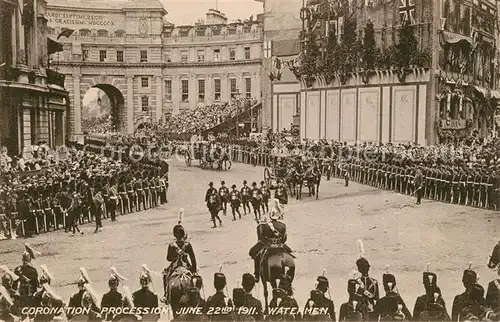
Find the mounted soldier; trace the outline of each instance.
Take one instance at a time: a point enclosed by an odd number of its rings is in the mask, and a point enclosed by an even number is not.
[[[173,234],[176,240],[168,245],[167,256],[167,260],[171,263],[168,268],[164,269],[163,276],[164,295],[166,304],[171,306],[175,318],[177,315],[177,311],[180,307],[180,301],[183,295],[187,293],[189,289],[193,286],[192,277],[197,271],[197,264],[193,249],[190,243],[186,241],[187,237],[184,228],[181,224],[183,219],[184,209],[180,209],[178,224],[173,227]]]
[[[486,304],[496,313],[500,313],[500,279],[498,278],[490,282],[489,282],[486,295]],[[489,260],[488,267],[493,270],[495,270],[500,277],[500,241],[495,246]]]

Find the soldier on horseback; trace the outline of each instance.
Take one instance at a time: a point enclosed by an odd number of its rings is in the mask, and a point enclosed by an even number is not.
[[[489,282],[486,294],[486,303],[495,313],[500,313],[500,280],[498,278],[490,282]],[[499,264],[500,256],[500,242],[495,246],[489,261],[488,266],[490,269],[494,270],[496,269],[498,275],[500,276],[500,262]]]
[[[171,263],[167,269],[164,278],[164,285],[167,281],[171,274],[177,267],[181,266],[185,267],[194,274],[197,270],[196,260],[193,249],[190,243],[186,241],[187,237],[184,228],[181,224],[184,211],[182,208],[180,211],[178,224],[174,226],[173,230],[173,234],[176,240],[168,245],[167,256],[167,260]]]
[[[282,207],[275,198],[273,208],[269,213],[269,217],[271,221],[264,225],[258,225],[257,228],[259,240],[250,250],[249,254],[254,260],[254,266],[255,270],[254,275],[257,282],[259,279],[260,267],[260,263],[265,252],[281,250],[291,255],[292,250],[286,245],[287,237],[286,225],[278,220],[280,219],[282,211]],[[291,277],[293,280],[293,271]]]

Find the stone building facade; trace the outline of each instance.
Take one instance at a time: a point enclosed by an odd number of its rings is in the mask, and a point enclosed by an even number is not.
[[[67,127],[65,122],[67,113],[68,94],[64,88],[64,76],[49,68],[47,54],[61,50],[60,45],[47,39],[47,25],[46,4],[45,0],[0,0],[0,108],[2,117],[0,117],[0,144],[8,149],[9,153],[20,154],[24,148],[44,141],[52,147],[60,146],[65,143]]]
[[[424,145],[442,142],[456,142],[473,134],[486,136],[493,127],[493,118],[500,94],[497,90],[497,55],[494,44],[498,36],[497,24],[498,12],[495,1],[485,0],[443,0],[429,2],[425,0],[405,0],[388,2],[381,0],[325,1],[320,0],[309,0],[295,13],[295,21],[304,20],[302,44],[306,46],[308,34],[315,34],[322,58],[327,56],[328,35],[334,33],[340,46],[347,21],[354,21],[358,39],[363,40],[368,22],[373,23],[374,35],[377,50],[376,65],[369,68],[363,62],[355,63],[346,70],[343,59],[336,63],[330,76],[325,78],[325,67],[314,75],[312,82],[304,82],[303,76],[296,77],[290,70],[301,71],[300,60],[295,53],[282,54],[273,47],[273,54],[266,66],[268,71],[275,75],[280,74],[280,80],[274,77],[270,98],[270,124],[273,129],[280,129],[287,124],[294,109],[299,110],[301,136],[314,139],[332,139],[350,142],[361,141],[384,142],[412,142]],[[417,40],[416,51],[410,63],[402,68],[394,55],[404,21],[409,23]],[[272,62],[280,58],[280,71]],[[276,6],[274,1],[264,1],[266,5]],[[268,35],[266,24],[264,35]]]
[[[63,3],[59,1],[49,4],[49,21],[50,31],[54,37],[66,28],[75,30],[71,36],[63,41],[64,51],[53,58],[53,62],[66,77],[66,86],[70,94],[71,104],[71,123],[73,132],[77,135],[82,134],[82,100],[87,90],[93,87],[101,88],[111,100],[115,126],[117,130],[132,133],[141,123],[168,117],[185,109],[192,109],[199,105],[228,101],[235,96],[260,98],[260,76],[262,45],[262,34],[261,23],[253,19],[228,23],[227,16],[216,10],[209,10],[204,21],[191,26],[175,26],[165,20],[167,12],[159,1],[151,0],[106,3],[83,0]]]

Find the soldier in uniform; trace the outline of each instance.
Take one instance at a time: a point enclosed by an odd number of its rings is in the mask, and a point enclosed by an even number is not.
[[[216,289],[216,293],[208,298],[205,304],[204,312],[208,317],[211,321],[231,321],[232,319],[231,311],[228,304],[228,300],[223,290],[227,287],[226,278],[224,274],[220,272],[214,274],[214,288]]]
[[[236,221],[236,213],[238,213],[239,217],[240,220],[241,218],[241,214],[239,210],[241,202],[241,195],[239,191],[237,189],[235,184],[233,184],[231,188],[233,188],[232,189],[229,194],[230,196],[230,200],[232,213],[233,217],[233,221]]]
[[[437,285],[437,274],[430,272],[423,272],[423,282],[426,293],[423,295],[418,297],[415,303],[413,315],[413,318],[418,321],[449,321],[450,318],[446,310],[446,306],[441,294],[440,288]]]
[[[275,198],[273,206],[269,214],[269,217],[271,221],[266,224],[257,226],[258,235],[259,241],[250,249],[249,254],[254,260],[254,275],[257,282],[260,276],[260,258],[262,255],[262,250],[272,247],[278,249],[280,248],[291,255],[292,251],[286,244],[287,236],[286,224],[277,220],[281,218],[282,207]],[[290,276],[293,281],[294,273],[295,272],[291,271]]]
[[[348,302],[342,304],[340,308],[339,317],[339,321],[369,321],[370,317],[368,313],[368,309],[364,303],[363,296],[359,294],[360,285],[357,279],[353,278],[348,280],[348,284],[347,289],[349,296]]]
[[[37,270],[33,267],[31,263],[32,259],[35,259],[35,254],[40,255],[37,251],[32,248],[29,244],[25,244],[25,250],[22,255],[22,260],[23,264],[19,266],[14,269],[14,274],[20,277],[13,283],[13,288],[18,290],[19,294],[20,304],[20,309],[27,307],[32,307],[36,306],[36,300],[34,296],[39,286],[39,276]],[[22,316],[25,317],[24,313]]]
[[[117,309],[123,307],[124,302],[124,298],[122,294],[118,290],[119,283],[125,279],[115,271],[117,270],[112,269],[111,275],[108,281],[108,284],[110,289],[107,293],[103,295],[100,308],[104,309],[108,309],[108,310],[112,308]],[[115,316],[112,312],[105,312],[105,321],[111,321]]]
[[[252,316],[255,321],[263,321],[263,310],[261,301],[252,296],[252,291],[256,283],[254,276],[248,273],[244,273],[242,277],[242,287],[245,293],[244,296],[244,301],[243,306],[248,309],[253,309],[253,313]]]
[[[257,223],[260,221],[261,217],[261,209],[260,211],[262,200],[262,192],[257,186],[256,182],[252,182],[251,198],[251,202],[254,213],[255,219]]]
[[[279,201],[281,205],[285,205],[289,202],[288,201],[287,189],[282,180],[283,179],[278,179],[277,181],[277,185],[269,188],[275,190],[275,193],[274,198],[279,200]]]
[[[187,236],[185,232],[184,228],[181,224],[184,211],[185,210],[181,209],[179,215],[179,219],[178,224],[174,226],[173,230],[173,234],[176,240],[168,245],[167,255],[167,259],[170,263],[169,267],[165,270],[164,279],[164,283],[167,282],[170,275],[177,267],[177,265],[185,265],[187,269],[193,273],[197,272],[197,265],[195,255],[191,244],[187,240],[186,242]]]
[[[86,269],[82,267],[81,269],[80,267],[80,275],[77,281],[78,292],[73,295],[70,299],[68,305],[68,307],[75,308],[83,307],[83,298],[84,296],[87,292],[86,285],[89,285],[90,281],[90,279],[88,276]],[[68,315],[67,313],[68,320],[71,320],[73,316],[71,311],[68,311]],[[97,306],[96,308],[95,303],[92,303],[95,310],[97,311]]]
[[[134,189],[136,193],[136,211],[146,210],[145,204],[144,197],[144,191],[142,185],[142,180],[140,176],[140,173],[136,173],[136,180],[134,185]]]
[[[210,195],[214,194],[212,193],[218,194],[217,190],[213,187],[213,182],[209,182],[209,187],[206,192],[205,197],[205,203],[207,203]]]
[[[452,321],[457,321],[458,319],[462,320],[464,317],[460,315],[463,309],[469,301],[469,295],[472,288],[477,282],[477,273],[469,268],[469,269],[464,270],[462,281],[463,285],[465,288],[465,292],[456,296],[455,296],[452,308],[452,315],[451,317]]]
[[[110,216],[112,222],[116,221],[116,209],[118,201],[118,196],[117,187],[114,183],[114,180],[110,181],[111,187],[109,190],[109,202],[107,205],[108,212]]]
[[[492,311],[486,308],[485,304],[484,293],[484,289],[480,284],[475,284],[470,288],[468,296],[468,300],[462,309],[459,314],[459,321],[492,321],[497,320],[498,316]]]
[[[134,307],[147,308],[151,310],[157,308],[159,304],[158,296],[149,289],[149,284],[152,283],[151,273],[145,264],[143,267],[143,271],[140,276],[139,281],[140,281],[141,289],[137,291],[132,294],[133,302]],[[153,314],[149,313],[147,321],[149,321],[153,318]],[[156,317],[159,318],[159,316]]]
[[[149,174],[148,170],[147,172],[146,170],[143,174],[142,186],[144,199],[144,210],[146,210],[150,208],[151,206],[151,198],[149,182],[148,178]]]
[[[135,179],[131,174],[127,184],[126,185],[127,192],[130,208],[130,212],[132,213],[135,211],[137,211],[137,197],[136,193],[134,189],[135,181]]]
[[[293,297],[292,278],[285,273],[279,277],[279,281],[278,288],[273,290],[273,297],[270,302],[269,305],[270,308],[281,308],[294,309],[298,310],[298,305],[297,301]],[[280,321],[287,321],[300,320],[301,316],[292,312],[292,314],[273,315],[269,315],[268,318],[271,321],[279,320]]]
[[[499,313],[500,311],[500,278],[499,280],[498,278],[494,280],[489,282],[486,295],[485,304],[489,307],[495,312]],[[497,274],[500,275],[500,263],[495,269],[497,270]]]
[[[375,312],[375,306],[379,298],[379,289],[377,280],[369,276],[369,272],[370,266],[368,260],[363,257],[364,253],[363,245],[361,241],[358,241],[358,245],[360,249],[360,258],[356,262],[359,273],[361,273],[361,277],[358,279],[358,283],[360,286],[358,290],[358,294],[362,297],[362,304],[367,308],[368,312],[368,321],[376,320],[379,318]]]
[[[95,222],[96,226],[94,233],[97,233],[99,228],[103,228],[101,219],[102,215],[102,208],[104,203],[104,199],[102,195],[100,187],[97,187],[95,190],[96,193],[93,197],[93,207],[92,207],[95,218]]]
[[[268,187],[264,181],[261,181],[260,184],[260,188],[259,188],[262,193],[262,205],[261,203],[262,211],[265,213],[269,212],[269,200],[271,196],[271,192],[269,187]]]
[[[73,235],[78,231],[79,233],[83,235],[83,231],[80,231],[79,227],[78,226],[78,221],[81,215],[81,201],[79,195],[75,192],[72,197],[71,200],[71,205],[69,209],[68,210],[68,219],[70,222],[70,227],[73,231]]]
[[[247,182],[245,179],[243,182],[243,186],[240,191],[242,198],[242,202],[244,213],[244,215],[247,215],[247,208],[249,213],[250,211],[250,205],[251,191],[250,187],[247,186]]]
[[[215,228],[217,227],[216,222],[216,218],[219,222],[219,226],[223,225],[222,224],[222,221],[219,216],[218,214],[221,208],[221,203],[220,198],[217,192],[217,190],[213,189],[210,194],[209,193],[206,197],[206,205],[211,215],[211,219],[213,223],[213,227],[211,228]],[[213,185],[212,181],[209,183]]]
[[[424,190],[424,186],[423,188],[425,178],[423,176],[421,169],[417,169],[415,176],[414,183],[415,193],[417,200],[416,204],[419,205],[421,202]]]
[[[229,190],[225,185],[225,181],[221,181],[221,186],[219,189],[219,193],[218,191],[221,201],[223,210],[223,214],[226,215],[227,213],[227,204],[229,200]]]
[[[396,289],[396,281],[394,275],[387,273],[383,275],[383,283],[386,296],[380,299],[377,303],[375,307],[375,312],[381,321],[382,320],[392,321],[399,320],[412,320],[411,314]]]
[[[327,311],[326,316],[322,314],[320,315],[316,315],[309,314],[306,319],[306,316],[304,316],[304,320],[324,320],[336,321],[336,317],[334,304],[331,299],[326,297],[326,293],[329,292],[329,282],[327,278],[323,275],[317,277],[316,283],[317,283],[315,290],[311,291],[310,298],[307,302],[306,309],[311,308],[326,309]]]

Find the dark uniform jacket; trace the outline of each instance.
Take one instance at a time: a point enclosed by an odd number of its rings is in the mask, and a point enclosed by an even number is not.
[[[109,292],[103,295],[101,302],[101,308],[121,308],[123,304],[123,295],[116,290],[110,290]],[[107,321],[111,321],[114,317],[113,314],[107,313],[105,318]]]
[[[462,311],[469,299],[468,300],[469,296],[466,290],[464,293],[457,295],[454,299],[453,305],[452,308],[452,315],[451,317],[452,321],[457,321]]]
[[[355,307],[353,301],[351,301],[342,304],[340,308],[339,317],[339,321],[364,321],[368,320],[368,309],[365,304],[361,302],[357,302]]]
[[[207,206],[210,210],[215,210],[219,208],[221,204],[221,200],[217,192],[216,192],[207,196],[206,200]]]
[[[286,308],[291,309],[299,307],[297,301],[293,298],[289,296],[285,296],[281,298],[281,301],[278,306],[278,297],[273,297],[269,304],[269,308]],[[278,314],[273,315],[269,315],[267,320],[274,321],[278,320],[281,321],[287,321],[300,320],[300,314],[284,314],[282,315]],[[281,311],[277,310],[276,313],[278,313]],[[293,312],[288,311],[291,313]]]
[[[426,294],[418,297],[414,307],[413,318],[418,321],[449,321],[450,317],[447,312],[445,302],[440,295],[435,302],[434,294]]]
[[[263,321],[264,319],[263,313],[263,309],[261,301],[257,299],[250,293],[246,293],[244,296],[243,301],[243,307],[247,309],[254,309],[254,314],[251,315],[255,321]]]
[[[358,289],[358,293],[362,298],[363,303],[366,307],[369,313],[374,312],[376,303],[379,299],[379,289],[377,280],[371,277],[367,276],[363,276],[358,278],[358,282],[363,286]]]
[[[178,258],[178,251],[181,250],[182,252],[182,257],[180,260],[187,265],[187,268],[193,273],[197,271],[197,265],[196,260],[193,249],[190,243],[186,241],[181,240],[177,240],[169,244],[167,252],[167,261],[171,262],[171,268],[177,262]]]
[[[496,279],[496,280],[491,281],[488,285],[486,296],[486,305],[490,307],[494,312],[500,312],[500,279]]]
[[[155,308],[159,306],[158,296],[148,289],[140,289],[132,294],[133,301],[134,306],[136,307],[151,308]]]
[[[27,264],[23,264],[15,268],[14,273],[21,277],[16,281],[14,282],[13,287],[14,289],[18,289],[21,298],[27,297],[29,296],[33,296],[37,290],[39,286],[38,273],[36,269],[32,266]]]
[[[304,313],[303,320],[308,321],[336,321],[336,317],[334,303],[323,295],[321,295],[321,298],[314,299],[310,298],[306,303],[306,305],[304,309]],[[314,310],[312,313],[310,309],[321,309],[322,311],[326,309],[326,314],[318,314],[314,315]],[[312,305],[308,304],[312,303]],[[309,309],[309,313],[307,310]]]
[[[222,200],[227,202],[229,198],[229,190],[228,188],[224,186],[219,188],[219,195]]]
[[[398,305],[402,305],[401,313],[404,315],[404,320],[411,320],[412,318],[411,314],[405,304],[400,295],[393,291],[387,293],[385,297],[381,298],[377,303],[375,307],[375,313],[382,319],[392,321],[396,320],[403,319],[397,312],[398,310]]]
[[[216,189],[212,187],[212,188],[207,189],[205,197],[205,202],[208,202],[209,200],[209,196],[213,194],[217,194],[217,190]]]
[[[241,189],[241,193],[243,201],[248,201],[251,196],[251,191],[250,187],[246,186],[243,186]]]
[[[228,306],[228,301],[225,296],[223,292],[217,292],[213,295],[208,297],[207,301],[206,301],[204,309],[204,313],[208,316],[211,321],[232,321],[232,313]]]

